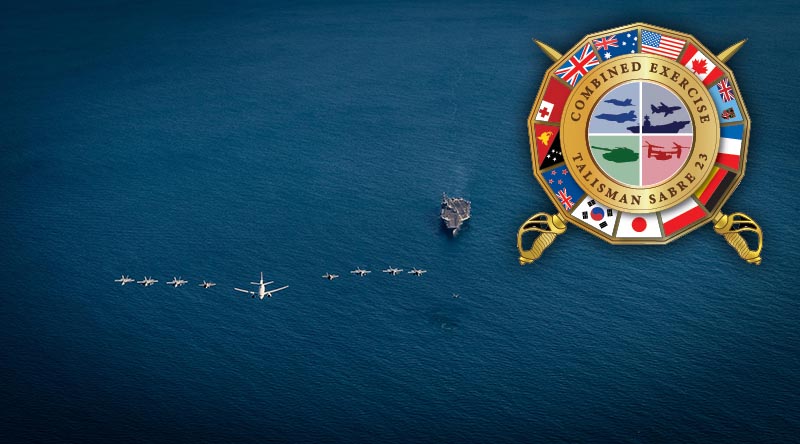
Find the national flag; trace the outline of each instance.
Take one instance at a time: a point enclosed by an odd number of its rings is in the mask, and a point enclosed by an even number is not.
[[[697,204],[693,198],[690,197],[682,202],[668,209],[661,212],[661,216],[664,229],[664,235],[668,236],[679,231],[704,217],[706,214],[702,207]]]
[[[743,131],[744,125],[734,125],[732,126],[722,126],[720,129],[720,145],[718,155],[716,161],[719,163],[735,170],[739,169]]]
[[[583,190],[581,189],[573,178],[569,171],[564,165],[541,173],[543,178],[553,191],[556,196],[556,200],[558,204],[562,205],[565,210],[571,210],[577,203],[584,194]]]
[[[735,178],[735,174],[715,166],[711,171],[708,177],[701,186],[694,194],[702,204],[712,213],[715,208],[731,185]]]
[[[656,213],[642,214],[636,214],[621,212],[619,218],[620,219],[615,237],[620,238],[658,238],[662,237],[661,227],[660,227]]]
[[[540,124],[534,124],[534,134],[536,142],[537,152],[537,159],[540,169],[545,169],[563,161],[563,156],[561,150],[559,131],[559,127]]]
[[[542,99],[532,120],[536,120],[550,122],[559,122],[565,104],[570,93],[570,89],[555,78],[551,77]]]
[[[592,45],[588,42],[583,48],[576,53],[555,72],[555,74],[574,87],[581,78],[588,73],[588,71],[599,64],[597,57],[592,49]]]
[[[676,61],[686,42],[683,40],[667,36],[654,32],[642,29],[641,53],[660,55]]]
[[[616,56],[637,53],[637,47],[638,33],[636,29],[613,35],[606,36],[599,39],[593,39],[592,42],[599,55],[601,60],[607,60]]]
[[[587,198],[573,210],[571,214],[588,225],[596,228],[610,236],[613,232],[615,223],[619,213],[613,209],[601,205],[591,198]]]
[[[728,78],[724,78],[712,88],[712,97],[718,114],[720,118],[721,123],[742,121],[742,115],[736,99],[736,94],[732,84]]]
[[[679,62],[684,65],[698,76],[705,86],[709,86],[716,82],[723,73],[715,64],[692,44],[688,44],[687,48]]]

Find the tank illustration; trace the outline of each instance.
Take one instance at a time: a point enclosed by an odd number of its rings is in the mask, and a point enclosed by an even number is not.
[[[613,149],[602,147],[595,146],[591,146],[592,149],[598,149],[596,150],[607,151],[602,155],[605,160],[617,163],[621,163],[637,161],[639,157],[639,154],[628,148],[624,147],[616,147]]]

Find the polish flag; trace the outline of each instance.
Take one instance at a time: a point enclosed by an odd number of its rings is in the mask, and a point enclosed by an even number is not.
[[[678,204],[668,209],[661,212],[664,230],[664,235],[668,236],[682,229],[703,218],[707,213],[698,205],[694,199],[690,197]]]

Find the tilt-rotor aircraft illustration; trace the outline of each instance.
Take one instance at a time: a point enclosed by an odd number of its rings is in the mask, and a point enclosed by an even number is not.
[[[257,295],[262,300],[266,297],[271,298],[273,294],[277,292],[285,289],[289,287],[288,285],[286,286],[270,290],[266,290],[266,285],[274,283],[274,281],[264,282],[263,277],[263,272],[261,272],[260,278],[260,282],[250,282],[250,284],[255,285],[259,287],[257,292],[238,288],[234,288],[234,290],[245,293],[250,294],[253,299]]]

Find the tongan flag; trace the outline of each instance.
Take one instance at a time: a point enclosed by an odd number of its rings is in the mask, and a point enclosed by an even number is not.
[[[675,61],[685,46],[685,41],[680,39],[670,37],[654,32],[642,29],[642,46],[641,53],[661,55]]]
[[[537,158],[540,169],[545,169],[563,161],[559,133],[559,127],[540,124],[534,125],[535,131],[534,138],[535,136],[537,151]]]
[[[661,229],[657,217],[656,213],[644,214],[623,213],[620,213],[620,219],[617,231],[615,237],[622,238],[658,238],[662,237]]]
[[[668,209],[661,212],[665,236],[669,236],[674,233],[679,231],[704,217],[706,214],[702,207],[697,204],[694,199],[690,197],[678,204]]]
[[[610,208],[608,208],[587,197],[584,201],[573,210],[572,214],[580,220],[587,224],[596,228],[609,235],[612,234],[618,214],[618,212]]]
[[[554,73],[569,84],[574,87],[582,77],[586,75],[591,69],[599,64],[599,62],[589,42],[583,48],[576,53]]]
[[[637,52],[637,47],[638,33],[635,29],[630,31],[619,33],[620,34],[606,36],[598,39],[593,39],[592,43],[600,56],[601,60],[607,60],[616,56],[627,54],[632,54]]]
[[[744,125],[734,125],[732,126],[724,126],[720,128],[720,145],[717,158],[717,162],[735,170],[739,169],[741,150],[742,140]]]
[[[539,105],[534,120],[550,122],[559,122],[566,101],[570,93],[570,89],[562,83],[551,77],[542,100]]]
[[[723,78],[714,86],[710,90],[721,123],[742,121],[742,117],[740,109],[737,103],[735,92],[733,86],[728,78]]]
[[[723,72],[692,44],[688,44],[687,48],[680,61],[681,63],[697,75],[706,86],[709,86],[716,82],[723,74]]]
[[[566,167],[557,167],[549,171],[541,172],[544,179],[555,193],[559,204],[566,210],[571,210],[577,203],[584,194],[583,190],[581,189],[572,177]]]

